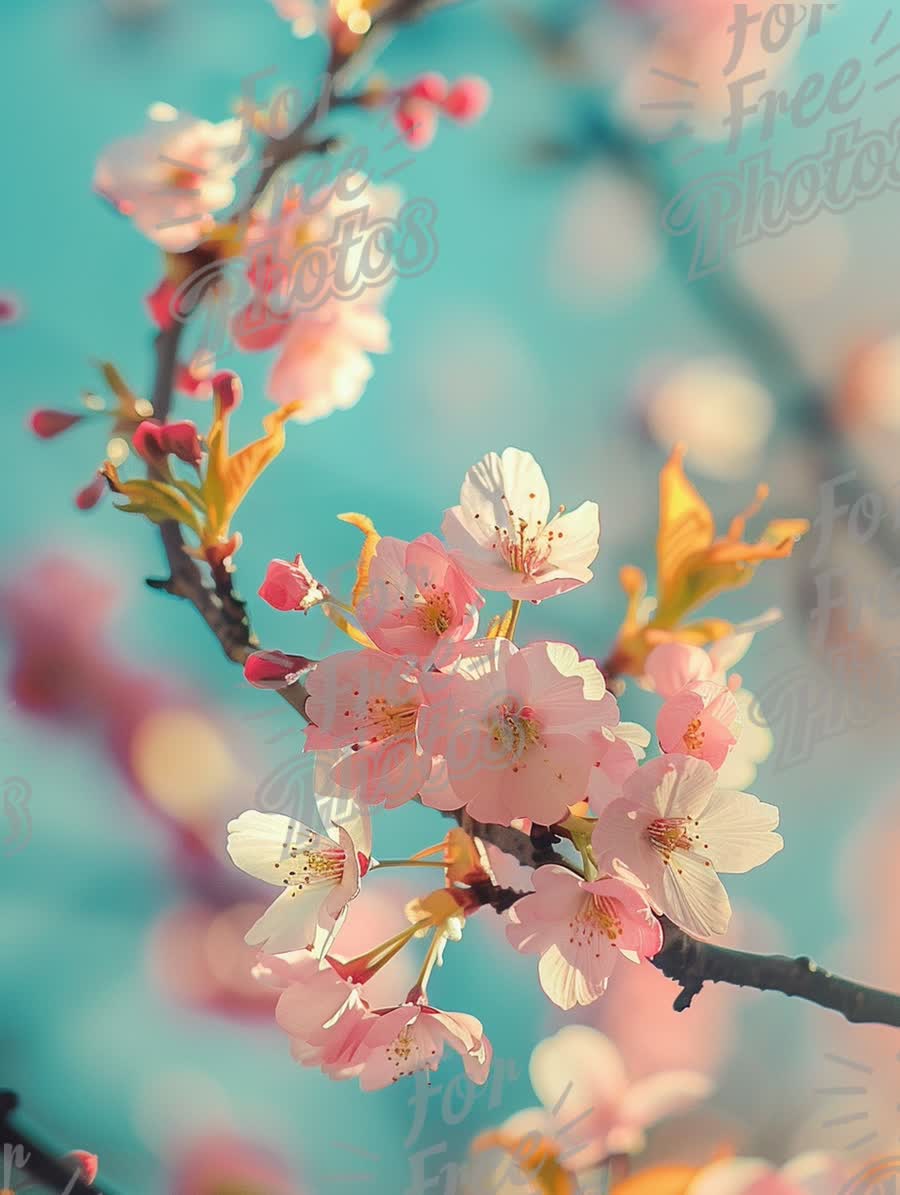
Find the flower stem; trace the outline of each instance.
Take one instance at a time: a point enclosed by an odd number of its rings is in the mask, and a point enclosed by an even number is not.
[[[377,865],[373,866],[370,870],[375,871],[385,868],[420,867],[436,867],[444,869],[449,865],[441,861],[434,861],[412,858],[403,860],[394,860],[378,861]]]
[[[434,933],[416,982],[406,997],[407,1003],[416,1003],[425,1002],[427,995],[427,984],[437,959],[441,941],[444,935],[443,929],[437,928]]]
[[[511,642],[514,641],[515,634],[519,618],[522,602],[519,598],[512,601],[507,637]]]

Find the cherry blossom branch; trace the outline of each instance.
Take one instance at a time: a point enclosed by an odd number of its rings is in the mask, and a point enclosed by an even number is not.
[[[763,991],[778,991],[788,996],[795,996],[840,1013],[851,1023],[876,1023],[900,1028],[900,995],[877,989],[837,976],[820,967],[809,958],[754,954],[695,940],[663,917],[664,948],[652,961],[663,974],[681,984],[682,990],[674,1005],[676,1012],[687,1008],[706,982],[722,982]]]
[[[900,1028],[900,995],[877,989],[832,974],[807,958],[757,954],[719,946],[690,937],[666,918],[661,918],[664,931],[664,948],[650,961],[665,975],[683,988],[673,1004],[676,1011],[685,1011],[706,982],[721,983],[795,996],[841,1014],[851,1023],[875,1023]],[[463,827],[526,865],[538,865],[548,861],[571,869],[573,864],[539,840],[511,827],[475,824],[461,812],[454,815]],[[475,891],[482,903],[502,912],[526,893],[512,893],[512,889],[480,884]]]
[[[178,523],[161,524],[161,538],[170,574],[168,578],[148,580],[151,587],[188,601],[195,607],[218,640],[228,658],[242,665],[258,644],[250,623],[245,603],[235,594],[230,573],[224,568],[213,571],[214,588],[210,589],[197,562],[187,552],[183,535]],[[281,168],[306,152],[326,152],[333,143],[329,138],[313,141],[309,135],[315,125],[337,106],[341,98],[335,89],[335,79],[356,56],[357,50],[343,51],[333,44],[325,74],[326,82],[319,96],[293,129],[283,138],[268,137],[263,150],[261,171],[248,197],[234,218],[239,220],[245,218]],[[156,363],[151,399],[155,419],[162,423],[168,420],[172,408],[179,349],[187,320],[193,312],[184,312],[181,317],[157,334],[155,341]],[[375,18],[367,40],[377,31],[415,19],[428,4],[428,0],[394,0]],[[281,695],[302,714],[307,694],[301,685],[293,685]]]

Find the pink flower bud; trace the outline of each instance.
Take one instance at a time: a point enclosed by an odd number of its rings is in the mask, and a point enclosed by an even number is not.
[[[90,1186],[98,1174],[99,1164],[97,1156],[82,1150],[73,1150],[65,1155],[63,1160],[76,1163],[79,1168],[79,1177]]]
[[[216,373],[212,379],[213,392],[223,414],[234,409],[240,402],[242,398],[242,385],[239,376],[234,372],[225,370]]]
[[[444,76],[435,72],[426,72],[420,76],[407,88],[405,93],[408,98],[419,99],[435,105],[442,105],[446,100],[448,93],[448,83]]]
[[[202,448],[196,425],[189,421],[182,421],[164,425],[162,429],[161,441],[164,451],[193,466],[198,466],[202,458]]]
[[[276,651],[257,651],[250,655],[244,664],[244,677],[254,687],[265,689],[282,689],[296,682],[302,674],[312,668],[312,662],[303,656],[295,656]]]
[[[76,507],[80,510],[85,511],[95,507],[107,490],[107,484],[104,477],[98,474],[96,478],[76,494],[75,499]]]
[[[187,463],[198,466],[202,457],[202,449],[196,427],[192,422],[185,421],[162,425],[155,420],[147,419],[141,422],[133,434],[132,443],[134,449],[142,458],[150,463],[158,462],[171,453]]]
[[[454,120],[461,123],[470,123],[483,115],[489,105],[491,98],[491,89],[486,81],[476,76],[468,76],[460,79],[452,86],[443,105],[443,111]]]
[[[394,122],[407,144],[412,148],[421,149],[427,147],[435,136],[438,120],[434,108],[429,104],[419,99],[409,99],[401,102],[397,107],[394,114]]]
[[[299,554],[292,563],[279,559],[274,559],[269,563],[265,579],[258,592],[260,597],[275,609],[282,611],[306,611],[327,598],[327,590],[316,581],[303,562],[302,558]]]
[[[175,290],[173,283],[165,277],[149,295],[145,296],[144,302],[153,323],[162,331],[168,330],[173,326],[174,320],[172,306]]]
[[[160,435],[163,426],[157,421],[152,419],[145,419],[138,425],[132,436],[132,445],[136,453],[149,462],[159,461],[164,455],[161,444]]]
[[[22,317],[22,307],[20,302],[16,296],[8,292],[0,292],[0,326],[15,323]]]
[[[62,433],[85,417],[83,415],[48,409],[40,409],[33,412],[29,418],[29,425],[32,432],[40,438],[45,439],[50,439]]]

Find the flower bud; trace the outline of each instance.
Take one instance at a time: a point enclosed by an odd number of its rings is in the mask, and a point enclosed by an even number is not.
[[[434,105],[443,105],[447,98],[448,92],[448,83],[444,76],[436,72],[426,72],[417,78],[406,90],[406,96],[422,100]]]
[[[412,148],[421,149],[427,147],[435,137],[438,119],[434,109],[431,105],[420,99],[404,99],[397,107],[394,114],[394,122],[406,143]]]
[[[289,655],[278,651],[257,651],[250,655],[244,664],[244,677],[254,687],[265,689],[283,689],[296,682],[302,674],[312,668],[312,662],[305,657]]]
[[[486,81],[476,76],[468,76],[460,79],[452,86],[442,106],[446,115],[461,123],[470,123],[483,115],[490,103],[491,91]]]
[[[225,370],[216,373],[212,379],[213,392],[223,414],[231,411],[239,404],[242,398],[242,384],[238,375],[232,371]]]
[[[264,581],[258,592],[260,597],[276,610],[283,611],[307,611],[327,598],[328,592],[312,575],[306,567],[301,556],[299,554],[292,563],[276,558],[269,563]]]
[[[132,444],[135,450],[142,458],[150,463],[157,463],[170,454],[187,463],[198,466],[202,457],[202,449],[196,427],[191,421],[185,421],[168,424],[161,424],[154,420],[146,419],[139,424],[132,437]]]
[[[79,1169],[79,1176],[81,1180],[89,1185],[93,1183],[98,1173],[99,1165],[97,1156],[82,1150],[74,1150],[64,1155],[63,1161],[76,1163]]]
[[[75,504],[78,509],[84,511],[91,509],[100,501],[107,489],[107,483],[105,477],[99,474],[92,481],[75,495]]]
[[[65,431],[83,419],[84,415],[49,409],[40,409],[33,412],[29,418],[29,425],[32,432],[40,438],[45,439],[53,438]]]

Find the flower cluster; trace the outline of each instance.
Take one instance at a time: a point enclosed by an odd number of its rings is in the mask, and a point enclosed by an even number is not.
[[[660,1071],[630,1082],[616,1046],[605,1035],[585,1026],[570,1026],[539,1043],[532,1053],[529,1069],[532,1086],[542,1106],[516,1112],[498,1129],[482,1133],[474,1142],[463,1188],[466,1195],[478,1192],[552,1192],[558,1195],[611,1190],[617,1195],[790,1195],[837,1195],[850,1189],[845,1169],[833,1156],[818,1152],[803,1153],[779,1169],[758,1158],[733,1157],[728,1151],[703,1164],[659,1163],[646,1166],[610,1187],[613,1158],[630,1164],[632,1156],[644,1150],[647,1130],[663,1118],[686,1113],[711,1093],[712,1082],[698,1071]]]
[[[292,418],[305,422],[357,403],[373,371],[370,355],[388,352],[391,330],[382,309],[390,277],[423,274],[437,253],[434,204],[421,197],[404,205],[399,190],[373,184],[364,171],[368,153],[357,146],[330,187],[320,186],[331,165],[314,171],[315,185],[300,186],[283,171],[294,159],[310,153],[326,153],[338,143],[334,137],[315,142],[308,130],[335,107],[390,108],[400,135],[397,140],[422,149],[433,139],[440,114],[463,126],[474,122],[487,110],[491,91],[482,79],[466,76],[452,84],[430,71],[399,87],[377,77],[353,93],[336,94],[334,73],[358,51],[385,7],[381,0],[339,0],[322,6],[307,0],[276,0],[276,8],[300,36],[321,30],[331,45],[331,68],[311,115],[293,111],[294,89],[283,89],[261,110],[246,95],[234,105],[237,115],[215,124],[158,101],[148,109],[146,128],[105,148],[94,171],[94,190],[162,251],[162,278],[145,298],[152,323],[167,333],[202,309],[208,326],[199,351],[175,367],[178,388],[207,398],[216,355],[235,346],[246,353],[277,349],[266,392],[279,406],[293,405]],[[278,186],[268,187],[275,166],[280,172]],[[294,127],[282,127],[287,107]]]
[[[313,664],[304,657],[270,652],[251,655],[245,675],[264,687],[305,684],[306,750],[315,754],[316,788],[324,834],[283,815],[248,811],[229,825],[229,853],[241,869],[282,890],[246,939],[266,951],[258,974],[281,990],[277,1020],[291,1037],[294,1057],[337,1078],[357,1076],[365,1089],[436,1064],[446,1044],[462,1055],[470,1078],[483,1081],[491,1052],[479,1024],[465,1015],[438,1013],[427,1000],[427,979],[469,917],[485,904],[508,911],[507,938],[516,951],[537,956],[541,988],[563,1010],[591,1003],[603,994],[621,957],[634,966],[654,957],[663,946],[663,917],[701,938],[726,932],[732,911],[720,874],[746,872],[782,848],[776,808],[725,784],[719,771],[739,756],[743,732],[736,675],[725,674],[773,614],[713,642],[709,652],[671,636],[646,653],[639,680],[663,699],[657,724],[658,757],[644,761],[650,732],[623,720],[600,666],[569,644],[555,641],[515,642],[522,606],[555,598],[589,582],[599,547],[599,510],[594,502],[553,510],[545,476],[531,454],[509,447],[500,455],[491,452],[467,472],[457,504],[444,513],[442,539],[428,532],[409,542],[379,534],[364,516],[342,516],[366,533],[353,594],[344,602],[318,583],[301,558],[273,561],[259,593],[274,609],[307,612],[317,605],[359,645]],[[410,929],[350,961],[340,955],[340,929],[349,902],[385,866],[438,866],[446,885],[410,905]],[[380,862],[372,856],[371,807],[396,808],[412,801],[455,815],[463,828],[409,859]],[[566,851],[533,870],[524,895],[499,887],[485,844],[493,833],[543,834]],[[433,934],[420,979],[400,1006],[375,1009],[365,997],[365,983],[416,936]],[[505,595],[510,607],[481,627],[487,591]],[[760,755],[757,741],[738,770],[753,772]]]

